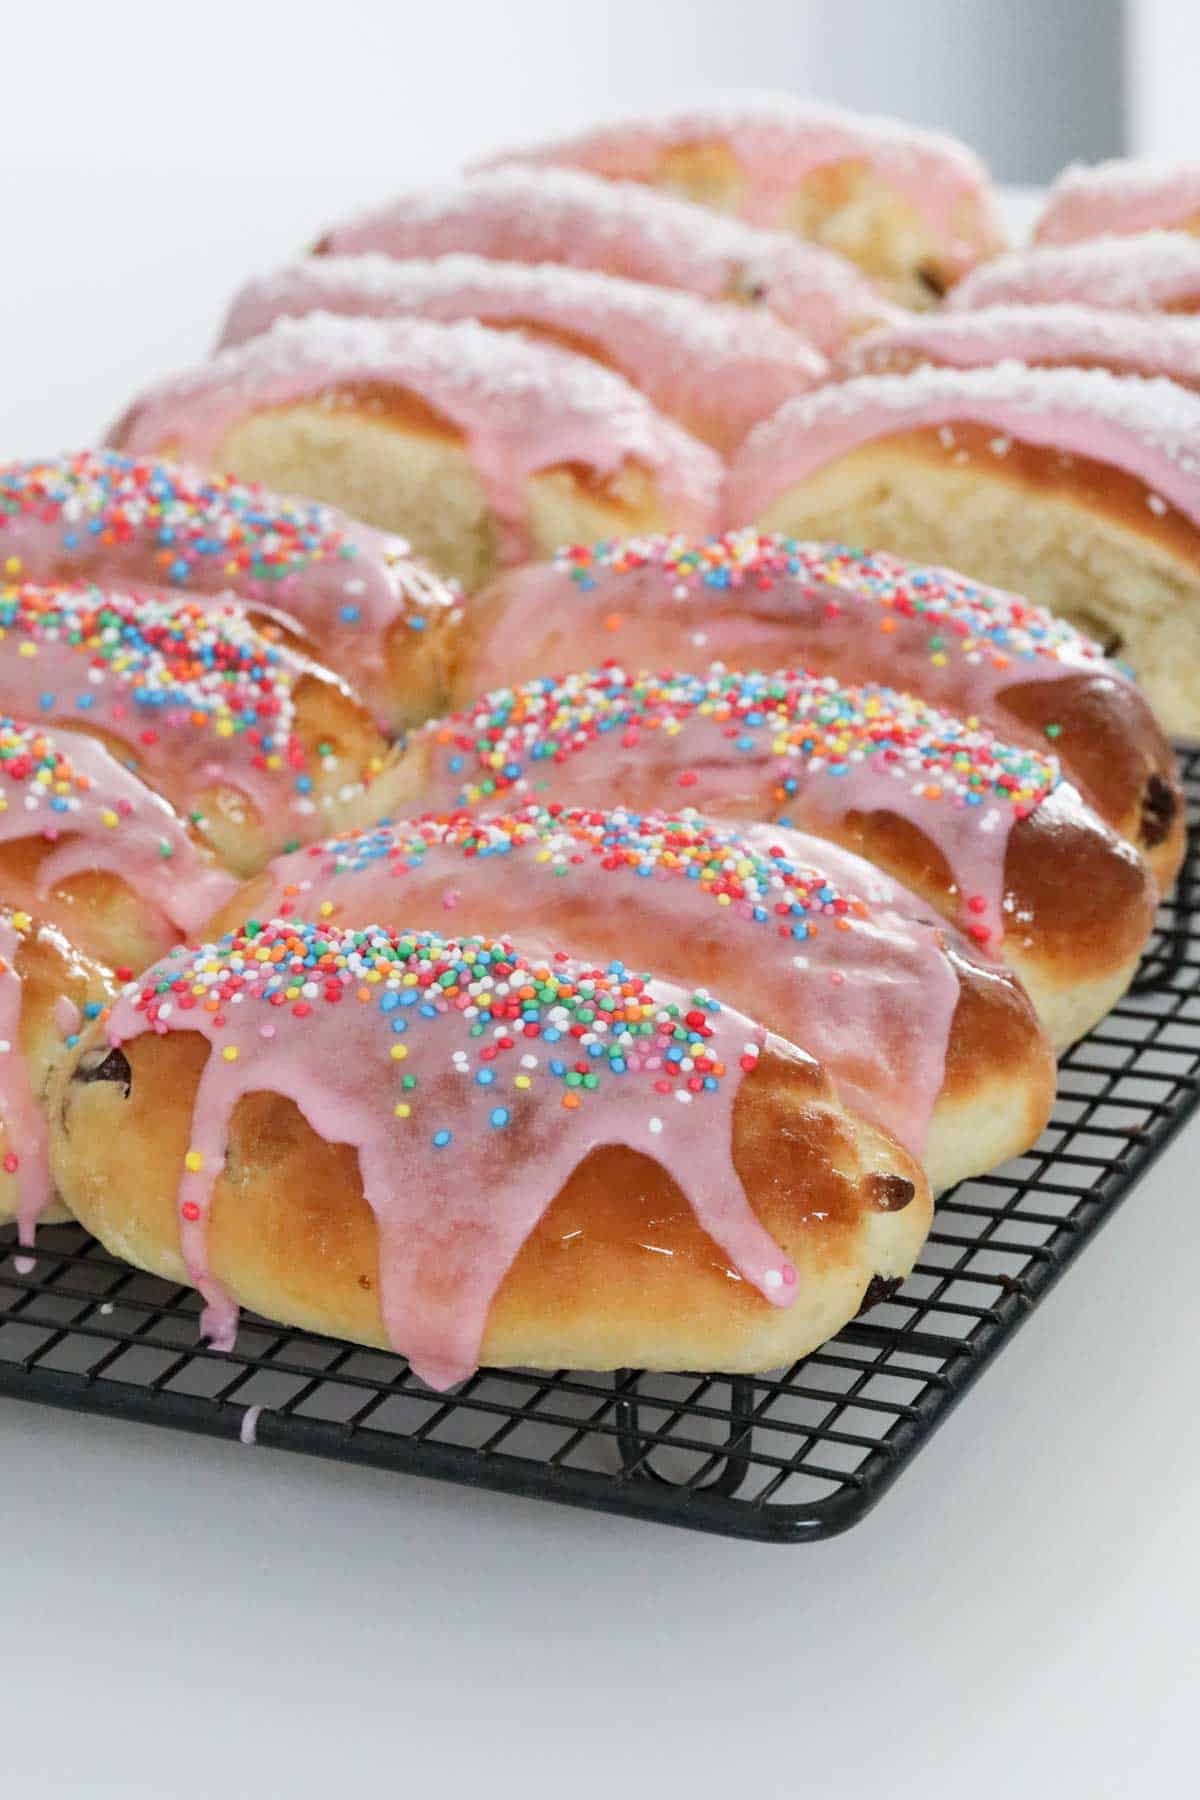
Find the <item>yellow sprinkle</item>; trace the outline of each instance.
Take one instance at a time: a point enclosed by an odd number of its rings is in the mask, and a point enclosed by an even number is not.
[[[199,1172],[204,1166],[202,1154],[192,1149],[185,1155],[185,1166],[189,1172]]]
[[[22,565],[20,557],[13,554],[7,558],[5,565],[5,572],[10,575],[16,575],[20,573]]]
[[[514,1086],[519,1089],[525,1090],[531,1086],[531,1078],[527,1075],[517,1075],[514,1079]]]
[[[394,1111],[396,1117],[404,1119],[411,1115],[411,1108],[409,1104],[401,1102],[396,1104]]]
[[[12,922],[17,932],[23,932],[29,929],[32,922],[31,917],[27,912],[17,911],[12,914]]]
[[[324,918],[330,916],[334,910],[334,906],[331,901],[325,900],[320,904],[319,911],[320,916]]]
[[[391,1059],[399,1061],[406,1059],[408,1054],[407,1046],[401,1044],[395,1044],[391,1046],[390,1053]]]
[[[119,823],[119,818],[118,814],[110,809],[105,809],[101,815],[103,824],[110,828],[115,828]]]
[[[236,1046],[228,1045],[223,1048],[222,1055],[224,1060],[232,1063],[238,1059],[240,1052]]]
[[[234,727],[231,721],[222,719],[216,722],[215,728],[217,735],[226,738],[234,736]]]
[[[35,657],[37,653],[37,646],[28,642],[24,642],[19,647],[18,654],[23,657]]]

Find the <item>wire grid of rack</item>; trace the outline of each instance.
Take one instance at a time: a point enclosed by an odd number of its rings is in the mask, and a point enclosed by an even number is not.
[[[1200,1095],[1200,922],[1193,913],[1193,865],[1200,833],[1200,748],[1180,752],[1192,826],[1188,862],[1129,996],[1062,1061],[1054,1119],[1034,1150],[996,1173],[964,1183],[943,1198],[920,1264],[901,1289],[787,1371],[751,1378],[483,1370],[450,1396],[433,1393],[412,1375],[403,1359],[245,1318],[233,1353],[217,1353],[199,1341],[197,1296],[118,1262],[77,1226],[43,1228],[32,1264],[15,1250],[11,1230],[0,1235],[0,1394],[269,1445],[737,1536],[783,1542],[820,1539],[855,1524],[883,1494],[1192,1112]]]

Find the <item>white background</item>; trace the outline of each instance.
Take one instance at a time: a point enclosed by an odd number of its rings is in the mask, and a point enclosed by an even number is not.
[[[1001,1800],[1001,1796],[1152,1800],[1194,1791],[1198,1492],[1195,1161],[1196,1131],[1172,1151],[875,1513],[844,1540],[788,1550],[733,1543],[0,1402],[0,1499],[6,1531],[0,1567],[0,1792],[6,1797],[151,1796],[156,1800],[346,1795],[697,1796]],[[304,243],[326,219],[493,144],[713,80],[773,80],[933,118],[945,98],[1002,91],[1019,139],[1029,89],[1001,89],[986,5],[907,4],[814,6],[464,6],[81,7],[5,19],[0,147],[6,278],[0,289],[0,452],[85,441],[146,376],[203,351],[233,282]],[[1138,50],[1135,115],[1156,121],[1155,94],[1176,64],[1152,32]],[[920,20],[877,51],[865,31],[871,13]],[[1159,131],[1192,130],[1193,101]],[[1019,175],[1023,138],[1004,157]]]

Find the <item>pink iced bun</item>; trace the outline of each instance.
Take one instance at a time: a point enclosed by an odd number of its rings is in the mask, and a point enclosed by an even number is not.
[[[683,290],[710,300],[759,306],[775,314],[826,355],[864,327],[891,315],[889,306],[851,264],[838,255],[797,241],[793,235],[753,227],[632,183],[611,183],[577,171],[511,166],[440,187],[413,191],[370,213],[331,229],[317,247],[319,253],[341,255],[376,250],[398,259],[437,257],[457,250],[518,263],[562,263]]]
[[[781,494],[863,445],[894,434],[952,426],[958,421],[981,425],[996,434],[989,452],[1001,464],[1016,440],[1112,465],[1132,475],[1195,526],[1200,526],[1200,399],[1167,382],[1113,376],[1102,370],[1033,370],[1013,362],[978,370],[920,369],[907,374],[859,378],[794,400],[754,431],[731,468],[726,507],[732,519],[762,520]]]
[[[378,527],[400,531],[443,572],[472,581],[525,556],[543,540],[603,534],[606,522],[627,513],[657,518],[669,528],[706,529],[719,504],[722,467],[715,454],[662,416],[622,378],[581,357],[470,321],[446,325],[419,319],[345,318],[319,312],[300,319],[280,318],[267,333],[149,389],[130,406],[113,435],[125,450],[181,455],[211,467],[343,505]]]
[[[1189,313],[1200,309],[1200,241],[1182,232],[1153,231],[1139,237],[1107,237],[1065,246],[1044,245],[1006,255],[968,275],[953,291],[946,304],[955,311],[1009,303],[1073,302],[1099,308],[1141,312]]]
[[[827,1072],[807,1053],[709,995],[613,962],[605,967],[509,940],[271,920],[159,962],[86,1036],[51,1128],[54,1177],[84,1224],[135,1264],[192,1283],[207,1302],[201,1328],[217,1346],[232,1347],[240,1305],[293,1324],[398,1350],[429,1385],[450,1387],[483,1363],[549,1367],[772,1368],[805,1354],[856,1313],[875,1276],[908,1273],[930,1222],[930,1191],[916,1162],[839,1100]]]
[[[1114,159],[1091,165],[1073,163],[1054,181],[1035,227],[1034,238],[1043,244],[1064,244],[1110,235],[1134,235],[1161,230],[1200,231],[1200,163],[1165,165],[1146,160]]]
[[[234,594],[252,609],[263,609],[284,623],[354,684],[389,727],[404,727],[436,711],[444,689],[446,656],[461,612],[461,594],[414,558],[405,539],[383,534],[315,501],[290,498],[158,458],[134,458],[109,450],[85,450],[0,465],[0,563],[11,578],[41,582],[81,580],[184,589],[190,597]]]
[[[1200,318],[1131,314],[1068,303],[1035,305],[1001,304],[971,311],[917,317],[867,334],[847,347],[838,360],[837,371],[846,377],[899,373],[927,365],[967,369],[1014,361],[1029,367],[1105,368],[1115,373],[1167,378],[1192,389],[1200,389]]]
[[[319,310],[342,315],[386,317],[419,316],[445,322],[474,318],[490,326],[547,339],[611,367],[642,391],[660,410],[721,452],[731,451],[752,426],[794,394],[819,384],[828,372],[824,358],[774,316],[603,273],[554,265],[493,262],[467,253],[401,263],[375,252],[356,256],[310,258],[247,284],[234,300],[222,334],[222,345],[238,344],[266,330],[281,316],[302,317]]]
[[[824,535],[959,569],[969,576],[1025,595],[1078,624],[1132,664],[1164,726],[1184,733],[1200,728],[1200,397],[1170,381],[1077,368],[1033,369],[1009,361],[980,369],[920,368],[908,373],[860,377],[792,401],[750,435],[731,468],[727,515],[796,537]]]
[[[968,148],[944,135],[778,93],[743,92],[651,118],[600,126],[568,138],[496,159],[581,169],[606,177],[660,186],[737,215],[759,226],[796,231],[849,255],[906,300],[914,249],[925,273],[924,303],[1004,243],[985,168]],[[910,253],[888,262],[885,229],[889,208]],[[874,232],[862,229],[869,208]]]

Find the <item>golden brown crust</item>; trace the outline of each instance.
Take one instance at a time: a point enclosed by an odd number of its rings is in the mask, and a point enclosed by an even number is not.
[[[665,1170],[645,1156],[613,1145],[593,1151],[566,1182],[510,1268],[490,1312],[482,1360],[494,1364],[760,1369],[791,1360],[823,1341],[857,1310],[872,1276],[907,1273],[929,1226],[932,1206],[923,1176],[895,1145],[838,1110],[818,1073],[774,1039],[738,1092],[733,1121],[733,1159],[757,1215],[798,1269],[800,1297],[791,1309],[773,1308],[734,1274]],[[227,1166],[214,1195],[209,1243],[212,1270],[238,1300],[269,1317],[374,1345],[387,1345],[380,1312],[377,1233],[352,1150],[320,1140],[292,1104],[272,1094],[243,1099],[233,1118]],[[179,1276],[176,1190],[189,1133],[191,1107],[209,1046],[193,1033],[128,1042],[129,1093],[119,1079],[63,1079],[52,1118],[52,1151],[57,1178],[83,1222],[112,1248],[142,1266]]]
[[[1164,891],[1177,876],[1186,846],[1186,814],[1175,754],[1142,694],[1128,682],[1099,673],[1080,673],[1059,681],[1017,684],[1003,691],[1000,704],[1008,714],[1045,735],[1047,726],[1056,728],[1053,747],[1069,741],[1071,775],[1086,798],[1119,834],[1138,846]]]
[[[70,841],[67,833],[52,844],[38,836],[0,844],[0,892],[6,905],[33,913],[63,934],[82,955],[111,968],[124,967],[137,972],[165,953],[178,938],[157,908],[139,897],[134,888],[118,875],[103,869],[86,870],[63,878],[44,892],[39,872],[43,863]]]
[[[19,1038],[4,1056],[22,1059],[34,1100],[41,1106],[57,1070],[69,1054],[61,1009],[64,999],[80,1011],[90,1003],[106,1006],[112,995],[111,981],[104,969],[80,953],[52,924],[34,920],[23,933],[13,961],[21,984]],[[25,1147],[0,1117],[0,1223],[15,1217],[20,1197],[20,1174],[4,1168],[5,1157],[25,1154]],[[46,1220],[66,1218],[66,1210],[55,1203],[40,1216]],[[12,908],[2,907],[0,917],[11,920]]]

